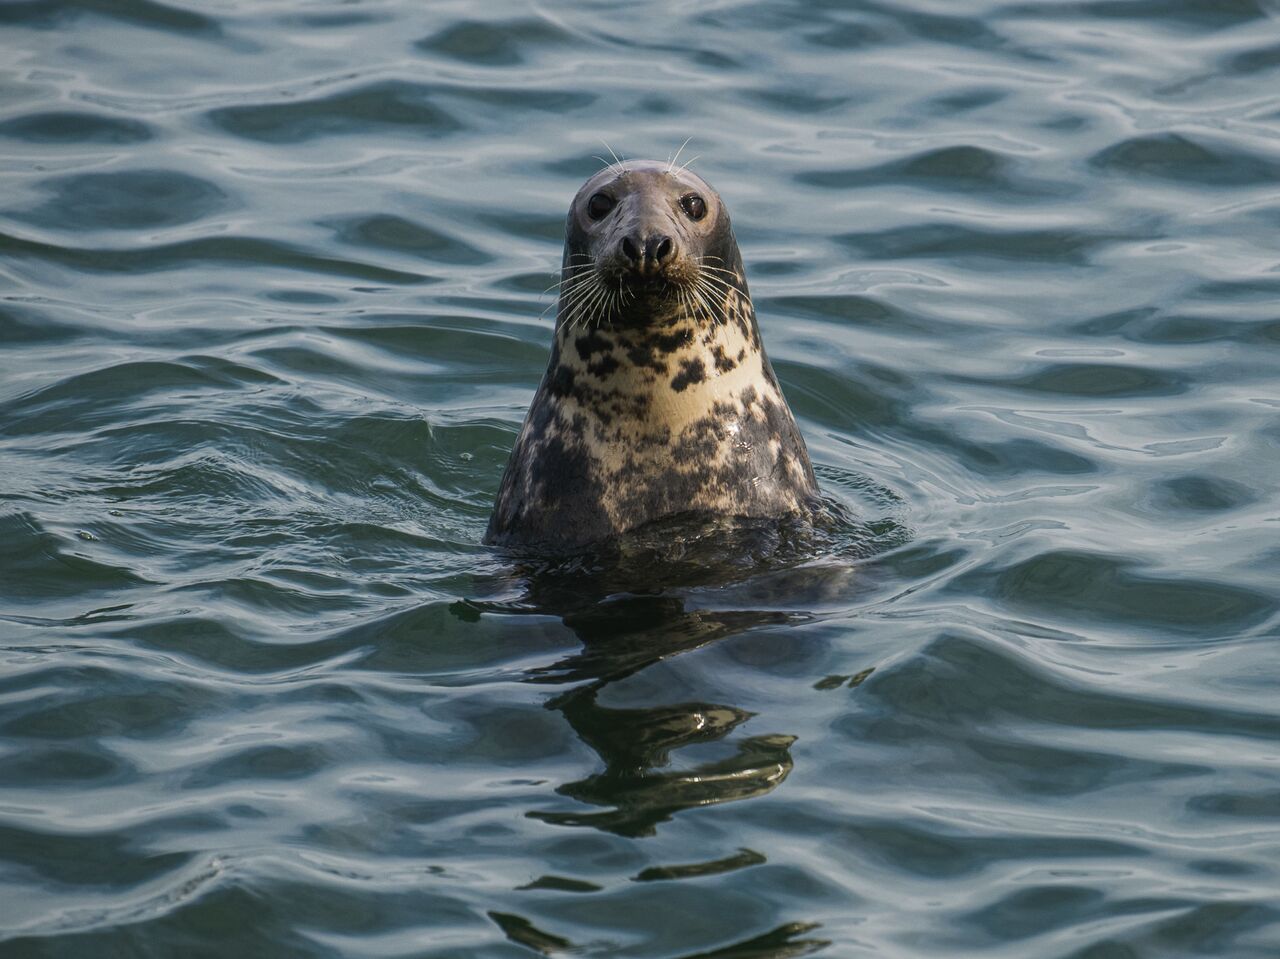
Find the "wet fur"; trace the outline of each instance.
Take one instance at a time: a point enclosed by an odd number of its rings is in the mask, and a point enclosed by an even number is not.
[[[509,460],[485,539],[486,543],[564,548],[586,545],[675,513],[698,512],[754,517],[779,517],[804,512],[818,491],[806,448],[764,351],[730,220],[714,191],[700,178],[653,163],[634,163],[599,173],[581,189],[568,218],[561,295],[550,361]],[[703,283],[699,294],[629,288],[613,253],[620,232],[637,229],[637,223],[676,234],[677,254],[666,270],[674,288],[687,291],[699,272],[714,270],[715,284]],[[592,228],[578,212],[580,205],[602,182],[627,195],[628,203],[609,223]],[[715,209],[715,221],[695,232],[669,200],[681,189],[696,189]],[[587,290],[595,307],[574,309],[576,283],[600,282],[604,292]]]

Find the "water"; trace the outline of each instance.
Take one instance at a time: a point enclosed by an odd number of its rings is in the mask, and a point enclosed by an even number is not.
[[[24,0],[0,4],[0,922],[4,957],[161,956],[781,958],[785,956],[1256,957],[1280,955],[1280,714],[1276,707],[1280,293],[1280,20],[1263,0],[470,4]],[[790,562],[666,538],[667,556],[530,568],[478,545],[505,459],[547,357],[550,295],[567,201],[607,152],[665,159],[691,134],[686,152],[731,208],[767,344],[829,496],[853,517],[831,542]]]

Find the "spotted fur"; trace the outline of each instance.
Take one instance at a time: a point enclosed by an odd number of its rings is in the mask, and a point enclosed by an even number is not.
[[[720,198],[700,177],[650,161],[612,167],[588,181],[576,197],[568,219],[560,305],[549,365],[512,452],[485,538],[487,543],[565,548],[585,545],[676,513],[697,512],[754,517],[777,517],[804,512],[818,490],[805,445],[763,349],[737,245]],[[609,274],[619,234],[640,229],[670,230],[676,246],[661,283],[636,286],[625,271]],[[572,309],[575,279],[590,269],[618,281],[618,295],[595,294],[596,308],[588,314]],[[612,223],[594,225],[579,211],[587,198],[605,187],[624,197],[627,205]],[[679,192],[693,189],[706,199],[715,219],[701,227],[680,222]],[[686,294],[707,264],[715,264],[715,284],[702,284],[700,297]]]

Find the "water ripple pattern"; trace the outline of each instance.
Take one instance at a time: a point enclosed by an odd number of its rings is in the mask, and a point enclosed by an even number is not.
[[[0,945],[3,956],[473,957],[582,956],[690,959],[931,956],[1072,959],[1280,956],[1280,547],[1280,20],[1270,0],[543,2],[11,0],[0,4]],[[852,517],[843,535],[803,563],[779,564],[668,537],[662,563],[523,567],[479,545],[502,467],[545,362],[566,202],[603,155],[667,158],[690,135],[686,154],[729,202],[768,347],[829,496]]]

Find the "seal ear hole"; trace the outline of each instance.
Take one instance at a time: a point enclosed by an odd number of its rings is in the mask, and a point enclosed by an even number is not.
[[[691,220],[698,221],[705,217],[707,209],[705,200],[697,194],[693,193],[689,193],[680,198],[680,206]]]
[[[600,220],[610,212],[616,205],[616,199],[604,193],[596,193],[591,196],[587,204],[587,214],[593,220]]]

